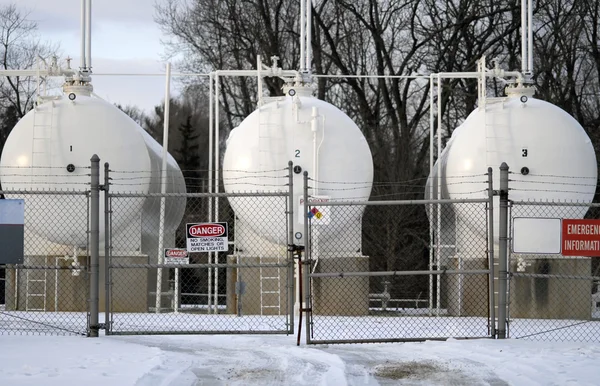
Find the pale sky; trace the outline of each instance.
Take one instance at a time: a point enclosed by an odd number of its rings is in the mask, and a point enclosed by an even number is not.
[[[153,19],[155,0],[92,0],[92,65],[94,73],[164,73],[166,65],[160,40],[164,37]],[[29,19],[37,21],[39,35],[45,40],[60,44],[63,60],[67,55],[74,59],[71,63],[72,68],[79,68],[80,50],[80,20],[81,0],[0,0],[0,5],[15,3],[20,10],[29,11]],[[132,77],[91,75],[95,93],[112,103],[130,104],[138,106],[148,111],[164,99],[165,85],[165,77]],[[172,86],[173,94],[177,86]]]

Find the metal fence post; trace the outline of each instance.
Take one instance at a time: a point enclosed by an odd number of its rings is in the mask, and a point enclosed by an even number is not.
[[[300,312],[307,311],[305,315],[306,341],[308,344],[310,341],[310,324],[308,310],[313,308],[309,306],[311,297],[310,288],[311,280],[309,276],[310,272],[311,254],[309,220],[307,215],[309,206],[308,201],[309,201],[308,186],[308,171],[303,172],[304,180],[303,192],[304,198],[304,209],[302,214],[304,221],[304,265],[301,265],[300,269],[304,269],[305,265],[307,268],[304,279],[305,295],[305,303],[303,308],[302,299],[300,299]]]
[[[498,331],[497,335],[498,339],[506,339],[507,294],[508,276],[507,248],[508,234],[508,175],[509,167],[504,161],[500,167],[500,189],[499,193],[500,199],[499,228],[499,270],[498,279],[499,283],[498,306]]]
[[[495,300],[494,289],[494,249],[495,245],[494,234],[494,216],[493,203],[494,199],[493,182],[493,170],[490,166],[488,169],[488,196],[489,200],[488,207],[489,212],[488,217],[489,226],[488,235],[489,261],[488,263],[490,272],[489,273],[489,299],[491,328],[489,332],[492,337],[496,336]]]
[[[98,337],[99,327],[99,192],[100,188],[99,183],[99,166],[100,158],[95,153],[91,159],[91,174],[90,231],[90,305],[89,310],[90,314],[88,330],[89,330],[88,337]]]
[[[104,236],[105,278],[105,334],[110,335],[111,326],[110,323],[110,292],[111,278],[110,267],[111,245],[110,218],[111,210],[110,212],[109,181],[109,163],[104,163],[104,183],[103,187],[104,193]]]
[[[289,180],[288,185],[289,185],[288,210],[287,217],[288,215],[288,314],[290,318],[289,330],[292,334],[294,331],[294,296],[295,292],[294,277],[294,206],[293,169],[293,161],[288,161],[288,176]]]

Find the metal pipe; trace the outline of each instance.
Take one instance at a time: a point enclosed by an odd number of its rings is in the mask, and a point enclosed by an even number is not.
[[[306,12],[307,16],[306,27],[306,59],[305,70],[310,73],[312,69],[312,10],[312,0],[306,0],[306,4],[307,8]]]
[[[290,320],[289,330],[292,334],[294,330],[294,253],[295,244],[294,239],[294,204],[293,161],[288,161],[288,186],[289,190],[288,203],[288,212],[287,216],[288,224],[288,270],[288,313]]]
[[[499,236],[499,273],[498,277],[499,281],[498,308],[498,339],[506,339],[507,294],[508,278],[507,246],[508,238],[508,175],[509,167],[504,161],[500,167],[500,191]]]
[[[261,70],[262,64],[260,55],[257,55],[257,68],[256,72],[257,78],[257,84],[258,88],[257,93],[257,103],[258,107],[262,106],[263,102],[263,86],[262,81]]]
[[[213,153],[214,145],[214,112],[216,109],[214,105],[213,85],[214,81],[214,74],[212,71],[209,76],[209,138],[208,142],[209,146],[208,175],[208,192],[209,194],[213,193],[213,179],[214,169],[213,171],[214,159]],[[210,313],[212,304],[212,271],[208,268],[207,297],[207,312]],[[211,196],[207,196],[208,206],[207,221],[211,222],[213,218],[213,202],[214,198]],[[212,252],[208,252],[208,263],[212,263]]]
[[[360,272],[339,272],[317,273],[311,273],[308,275],[312,278],[319,278],[334,277],[338,278],[353,277],[362,277],[395,276],[420,276],[434,274],[440,276],[446,274],[454,274],[459,275],[463,274],[468,275],[480,275],[489,274],[490,270],[479,269],[481,270],[437,270],[431,271],[427,270],[405,271],[382,271]]]
[[[430,178],[430,195],[429,199],[434,200],[434,186],[433,184],[434,180],[433,176],[434,164],[434,156],[433,152],[434,146],[434,131],[435,127],[434,122],[434,99],[433,95],[434,91],[434,77],[432,73],[429,78],[430,84],[430,136],[430,147],[429,162],[430,170],[429,174]],[[431,223],[429,229],[429,270],[433,270],[434,248],[433,215],[433,205],[430,205],[430,219]],[[433,275],[429,275],[429,315],[432,316],[433,296]]]
[[[303,176],[304,186],[303,184],[304,205],[302,214],[304,221],[304,249],[305,263],[310,264],[312,258],[311,243],[311,239],[309,236],[309,220],[307,217],[309,207],[308,192],[309,189],[308,184],[308,172],[304,170]],[[298,299],[299,303],[299,311],[300,313],[306,309],[310,303],[310,277],[309,279],[310,270],[307,270],[305,277],[305,286],[306,288],[305,301],[303,305],[302,299]],[[310,325],[309,316],[306,315],[305,326],[306,342],[310,343]],[[302,265],[299,270],[303,269]]]
[[[86,17],[86,39],[87,43],[86,48],[86,57],[87,69],[90,74],[92,71],[92,66],[91,45],[92,23],[91,18],[92,0],[87,0]]]
[[[86,4],[87,0],[81,0],[81,28],[80,35],[81,33],[80,39],[81,37],[80,46],[80,70],[84,71],[87,69],[86,56],[86,16]]]
[[[217,73],[215,84],[215,151],[215,173],[214,177],[215,181],[214,187],[215,193],[219,193],[219,182],[220,160],[220,133],[219,110],[220,91],[219,80],[219,76]],[[218,269],[216,266],[214,269],[214,314],[218,313]],[[215,221],[219,221],[219,198],[215,196]],[[214,252],[214,262],[218,264],[218,252]]]
[[[300,0],[300,71],[306,71],[305,64],[305,55],[306,33],[306,5],[305,0]]]
[[[521,55],[522,63],[521,69],[523,73],[528,72],[528,64],[527,41],[527,21],[526,0],[521,0]]]
[[[170,107],[170,81],[171,63],[168,61],[166,68],[165,101],[164,114],[162,164],[161,171],[161,191],[160,206],[160,214],[158,239],[157,262],[158,264],[162,264],[164,251],[164,235],[165,209],[165,196],[167,184],[167,170],[168,148],[169,139]],[[158,268],[157,271],[156,297],[155,301],[156,313],[160,313],[162,292],[162,268]]]
[[[442,145],[441,141],[442,119],[442,93],[441,74],[437,74],[437,123],[438,121],[437,133],[437,200],[441,199],[442,170],[441,166],[441,149]],[[441,229],[441,212],[442,206],[438,202],[437,206],[436,227],[436,265],[438,270],[440,269],[441,257],[440,259]],[[438,275],[436,283],[436,315],[440,316],[441,286],[441,280]]]
[[[318,193],[318,181],[319,177],[318,168],[318,153],[317,136],[318,124],[317,120],[318,116],[318,108],[313,105],[311,112],[311,130],[313,134],[313,167],[314,181],[315,185],[313,191],[316,196]]]
[[[528,19],[527,23],[528,33],[528,71],[531,75],[533,72],[533,25],[532,27],[533,11],[532,0],[528,0]]]
[[[104,266],[105,274],[105,335],[110,335],[111,331],[110,314],[110,293],[111,273],[110,269],[111,243],[110,221],[111,209],[110,211],[109,182],[110,177],[109,174],[109,164],[107,161],[104,165],[104,236],[104,252],[105,262]]]
[[[488,196],[489,202],[488,207],[489,213],[488,218],[489,224],[488,239],[489,257],[488,264],[490,272],[489,277],[489,299],[491,328],[490,335],[495,337],[496,331],[495,309],[494,272],[494,250],[495,246],[494,237],[494,216],[493,203],[494,199],[493,184],[493,170],[490,166],[488,169]]]
[[[91,159],[91,163],[90,214],[90,289],[89,330],[89,337],[98,337],[99,333],[99,187],[99,166],[100,158],[95,153]]]

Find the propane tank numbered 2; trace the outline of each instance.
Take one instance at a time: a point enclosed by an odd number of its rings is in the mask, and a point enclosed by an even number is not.
[[[218,222],[216,223],[190,223],[186,224],[186,230],[187,248],[188,252],[203,252],[226,251],[228,250],[228,224],[225,222]]]

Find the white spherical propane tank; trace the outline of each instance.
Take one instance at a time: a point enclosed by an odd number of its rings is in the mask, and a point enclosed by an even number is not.
[[[355,123],[335,106],[311,96],[311,90],[307,87],[292,87],[286,90],[286,96],[265,104],[248,116],[229,136],[224,160],[223,175],[226,192],[275,191],[286,191],[288,182],[286,169],[290,160],[294,163],[293,182],[293,191],[295,218],[294,225],[295,243],[304,244],[303,209],[303,172],[307,172],[310,179],[309,195],[325,200],[368,200],[372,188],[373,172],[372,156],[365,138]],[[237,217],[251,228],[256,235],[278,245],[286,245],[285,198],[258,198],[230,198],[231,205]],[[330,207],[323,210],[324,216],[318,220],[313,218],[313,225],[319,225],[320,242],[326,242],[342,234],[344,229],[351,227],[360,227],[364,207]]]
[[[103,184],[103,164],[108,161],[111,170],[122,172],[111,176],[115,178],[110,187],[111,193],[145,193],[160,192],[160,171],[162,167],[162,148],[149,134],[118,108],[101,99],[93,97],[83,89],[70,90],[66,88],[64,97],[41,104],[24,116],[10,133],[0,159],[0,178],[4,190],[43,190],[84,191],[89,189],[90,179],[90,159],[94,153],[100,157],[100,183]],[[67,195],[49,195],[42,197],[23,196],[26,200],[26,219],[30,219],[28,226],[37,234],[57,244],[85,247],[87,242],[85,230],[88,219],[87,202],[74,205],[74,200]],[[159,207],[157,198],[123,198],[122,207],[111,214],[113,238],[118,239],[120,233],[131,227],[147,232],[155,232],[144,225],[146,216],[158,216]],[[166,198],[165,232],[172,232],[177,228],[185,210],[186,198]],[[169,154],[167,192],[185,193],[186,189],[183,176],[175,160]],[[100,220],[100,242],[104,240],[104,222]],[[104,203],[101,199],[101,217],[104,212]]]
[[[488,198],[486,173],[489,166],[493,169],[494,189],[499,189],[500,165],[504,162],[510,167],[509,198],[515,201],[561,201],[591,203],[595,193],[597,177],[597,166],[595,152],[588,135],[575,119],[559,107],[533,97],[533,89],[525,87],[508,87],[507,97],[489,100],[485,106],[472,112],[461,126],[455,130],[440,159],[442,172],[442,199]],[[458,221],[477,227],[479,235],[484,235],[486,231],[481,219],[484,214],[466,205],[454,207]],[[528,217],[563,217],[565,208],[548,206],[541,207],[531,206],[528,211]],[[575,218],[584,216],[588,207],[570,207],[568,217]],[[436,164],[432,177],[431,181],[436,180],[438,168]],[[495,228],[497,233],[499,216],[495,216]],[[498,197],[493,205],[498,209]],[[433,186],[437,191],[437,182]]]

